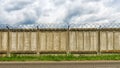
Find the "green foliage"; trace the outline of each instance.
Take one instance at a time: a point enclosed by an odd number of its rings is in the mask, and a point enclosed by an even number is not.
[[[21,56],[13,55],[10,57],[0,57],[0,61],[75,61],[88,60],[120,60],[120,55],[119,54],[117,55],[113,55],[115,54],[111,55],[99,55],[93,56],[95,55],[89,55],[91,56],[85,55],[75,56],[71,54],[69,55],[48,55],[34,56]]]

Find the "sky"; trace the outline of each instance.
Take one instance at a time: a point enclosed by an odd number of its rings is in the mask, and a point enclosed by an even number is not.
[[[18,24],[16,25],[21,24],[40,24],[71,24],[90,23],[120,23],[120,0],[0,0],[0,24],[9,24],[11,25]]]

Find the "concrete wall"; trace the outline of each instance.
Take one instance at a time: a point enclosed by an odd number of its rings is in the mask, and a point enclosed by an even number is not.
[[[31,51],[38,52],[36,51],[43,52],[68,52],[66,51],[75,52],[93,52],[93,51],[97,53],[99,48],[101,52],[120,52],[120,32],[118,31],[111,30],[111,31],[106,30],[104,31],[100,30],[100,37],[97,37],[99,36],[98,33],[99,30],[86,30],[88,31],[80,30],[70,30],[68,35],[68,31],[66,30],[41,30],[37,31],[10,31],[8,34],[8,31],[0,31],[0,52],[7,51],[9,46],[11,47],[9,48],[11,52],[24,52]],[[100,46],[98,49],[99,44]],[[100,44],[97,43],[100,42]],[[8,43],[9,40],[9,45]],[[68,36],[69,34],[69,38]],[[9,35],[9,39],[8,37]],[[100,41],[99,39],[100,38]]]
[[[101,51],[114,51],[112,50],[116,51],[119,51],[120,49],[120,41],[119,43],[120,39],[120,32],[118,31],[102,31],[101,34],[101,41],[100,39],[101,43]]]
[[[97,36],[97,32],[93,32],[87,31],[83,32],[85,31],[71,31],[70,34],[70,51],[96,51],[97,49],[97,43],[98,41]]]

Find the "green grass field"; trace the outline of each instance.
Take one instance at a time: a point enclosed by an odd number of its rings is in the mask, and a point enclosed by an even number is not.
[[[78,56],[70,55],[48,55],[34,56],[21,56],[13,55],[10,57],[0,57],[0,61],[76,61],[89,60],[120,60],[120,55],[118,54],[115,55],[115,54],[111,55],[82,55]]]

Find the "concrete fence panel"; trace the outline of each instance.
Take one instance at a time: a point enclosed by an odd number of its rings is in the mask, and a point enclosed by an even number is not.
[[[7,48],[8,36],[8,34],[7,36],[8,32],[2,32],[1,35],[2,36],[1,45],[2,49],[0,50],[5,51],[7,50]]]
[[[52,36],[53,36],[52,32],[48,31],[47,33],[46,31],[46,50],[48,51],[52,51],[53,46],[52,43],[53,45],[53,40]]]
[[[40,51],[46,51],[47,47],[47,33],[44,31],[40,32],[39,33],[40,38],[39,36],[40,40],[37,42],[40,42],[40,46],[39,44],[40,48]]]
[[[61,31],[60,34],[60,51],[66,51],[67,47],[67,40],[68,42],[67,37],[67,32],[65,31]]]
[[[60,34],[59,33],[61,32],[55,32],[54,30],[53,35],[53,49],[54,51],[58,51],[59,49],[59,43],[60,39],[58,38],[60,38]]]
[[[17,51],[18,49],[18,32],[11,32],[11,39],[10,37],[11,41],[10,39],[11,43],[11,49],[10,47],[11,51]]]
[[[37,34],[36,36],[37,32],[31,32],[31,51],[36,51],[37,49]]]
[[[114,45],[115,49],[114,47],[115,50],[120,50],[120,32],[115,32],[114,37],[115,37],[114,41]]]

